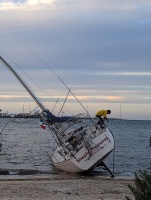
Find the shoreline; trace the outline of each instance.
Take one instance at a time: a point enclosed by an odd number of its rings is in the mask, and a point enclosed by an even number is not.
[[[133,200],[134,198],[127,185],[134,183],[134,177],[116,177],[112,178],[108,176],[104,177],[100,176],[95,176],[63,174],[64,175],[37,176],[33,176],[27,175],[29,176],[15,177],[14,176],[8,177],[0,177],[0,188],[1,200],[20,199],[34,199],[38,200],[45,199],[43,200],[50,199],[55,200],[59,199],[64,200],[81,200],[85,199],[90,200],[94,199],[111,200],[124,200],[126,195],[130,197]]]
[[[61,173],[57,174],[50,174],[52,173],[46,174],[14,174],[13,173],[7,174],[0,174],[0,181],[11,180],[17,181],[18,180],[49,180],[66,179],[87,178],[91,178],[110,179],[130,180],[134,180],[135,178],[135,176],[131,176],[119,175],[112,177],[108,174],[102,175],[104,174],[81,174],[70,174],[63,172]]]

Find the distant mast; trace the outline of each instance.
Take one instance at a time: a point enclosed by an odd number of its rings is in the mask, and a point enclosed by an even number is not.
[[[121,102],[120,104],[120,121],[122,118],[122,113],[121,106]]]

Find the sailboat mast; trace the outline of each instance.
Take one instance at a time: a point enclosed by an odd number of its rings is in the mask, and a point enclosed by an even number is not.
[[[3,59],[1,55],[0,58],[0,59],[3,63],[12,73],[19,81],[26,90],[35,101],[42,110],[43,111],[47,110],[46,109],[44,105],[39,101],[38,97],[35,96],[35,95],[29,87],[19,75],[11,66],[11,65],[7,63],[4,59],[4,57]]]

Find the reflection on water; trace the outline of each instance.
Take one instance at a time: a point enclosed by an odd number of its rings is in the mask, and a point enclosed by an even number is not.
[[[3,132],[2,139],[3,143],[2,150],[0,153],[0,174],[8,174],[13,175],[18,174],[22,175],[33,174],[57,174],[62,172],[53,167],[49,156],[52,152],[51,146],[53,145],[53,138],[47,129],[45,130],[41,129],[39,125],[39,119],[16,119],[13,121],[11,121]],[[115,152],[112,152],[105,162],[111,170],[114,169],[115,175],[132,175],[136,171],[140,169],[147,169],[150,167],[151,157],[151,148],[149,144],[149,139],[151,135],[151,121],[145,121],[123,120],[110,120],[108,125],[114,135],[115,141]],[[0,132],[9,119],[5,118],[0,118]],[[91,172],[92,174],[103,173],[102,168],[98,167]]]

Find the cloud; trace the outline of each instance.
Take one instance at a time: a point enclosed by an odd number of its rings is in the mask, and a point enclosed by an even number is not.
[[[111,0],[105,1],[107,0],[93,0],[95,1],[90,0],[84,1],[86,0],[71,0],[73,1],[65,0],[1,0],[0,3],[0,8],[3,9],[9,10],[11,9],[26,8],[35,7],[35,9],[41,7],[46,6],[53,5],[57,7],[68,8],[68,7],[73,8],[80,8],[83,10],[88,10],[90,11],[94,9],[94,8],[102,12],[104,11],[104,12],[108,11],[110,12],[114,11],[123,12],[131,12],[135,11],[139,12],[141,11],[142,13],[150,10],[149,7],[151,6],[151,2],[150,2],[147,0],[142,1],[140,0],[129,0],[125,1],[117,0],[113,1]],[[74,13],[74,9],[72,12]]]
[[[151,2],[146,0],[142,1],[138,1],[130,0],[126,1],[116,0],[115,1],[109,0],[71,0],[73,1],[65,0],[40,1],[0,1],[1,21],[0,46],[0,53],[7,55],[7,59],[14,61],[13,65],[17,69],[18,66],[27,72],[37,82],[45,88],[52,92],[56,98],[63,90],[52,76],[49,76],[48,67],[43,63],[45,62],[55,71],[76,94],[83,102],[91,103],[97,107],[100,101],[108,103],[118,103],[121,101],[127,103],[136,103],[149,104],[150,100],[151,70],[150,66],[151,60],[150,52],[151,50]],[[8,92],[7,94],[2,87],[0,95],[8,95],[12,90],[14,97],[16,92],[23,92],[22,88],[18,86],[12,77],[7,78],[8,73],[3,67],[3,72],[1,72],[1,83]],[[16,97],[16,100],[22,101],[21,97]],[[29,84],[33,84],[27,77]]]
[[[20,0],[20,1],[18,0],[14,1],[16,0],[12,1],[7,0],[5,1],[6,0],[2,1],[4,0],[0,1],[0,10],[6,10],[23,9],[32,8],[33,10],[33,8],[37,9],[38,7],[47,6],[51,5],[53,2],[53,0]]]

